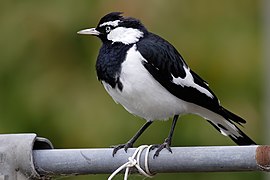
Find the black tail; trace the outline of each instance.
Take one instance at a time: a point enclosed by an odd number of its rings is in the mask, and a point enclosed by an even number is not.
[[[209,123],[213,126],[222,134],[229,137],[238,145],[256,145],[256,143],[243,132],[234,124],[236,123],[242,126],[242,122],[244,124],[246,121],[240,117],[222,107],[220,107],[219,116],[214,116],[212,113],[212,116],[205,116]]]
[[[221,106],[221,111],[223,111],[223,117],[229,121],[236,129],[235,129],[240,135],[241,136],[237,136],[227,135],[238,145],[256,145],[256,143],[243,132],[232,122],[234,122],[242,126],[242,124],[246,123],[246,121],[242,118],[233,113],[226,109],[222,107]]]
[[[236,136],[231,136],[229,135],[230,138],[238,145],[256,145],[256,143],[243,132],[237,127],[235,126],[237,128],[238,132],[241,136],[235,137]]]

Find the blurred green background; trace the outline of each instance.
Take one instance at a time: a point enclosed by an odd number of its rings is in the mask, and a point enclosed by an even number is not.
[[[252,0],[203,0],[169,0],[138,0],[134,1],[122,0],[109,1],[101,0],[76,0],[41,1],[31,0],[20,1],[10,0],[1,0],[0,6],[0,133],[11,133],[34,132],[43,137],[50,139],[56,148],[87,148],[108,147],[112,145],[126,142],[139,128],[145,121],[128,113],[120,105],[116,105],[96,79],[95,62],[101,42],[95,37],[77,35],[76,31],[90,27],[95,27],[102,16],[109,12],[116,11],[123,11],[125,15],[139,18],[149,30],[163,37],[169,41],[178,49],[192,69],[204,78],[219,98],[224,106],[247,120],[244,131],[258,143],[263,143],[263,132],[260,130],[263,126],[262,104],[263,96],[262,84],[263,80],[262,75],[262,22],[260,1]],[[173,146],[235,145],[231,140],[221,135],[202,118],[192,115],[181,117],[174,135]],[[188,180],[241,179],[263,179],[263,173],[202,173],[158,174],[155,179],[184,179]],[[155,122],[137,142],[136,145],[145,144],[161,143],[168,134],[171,122]],[[109,175],[90,175],[79,177],[69,177],[65,179],[104,179]],[[140,176],[133,175],[129,179],[144,179]],[[115,179],[124,179],[122,175]]]

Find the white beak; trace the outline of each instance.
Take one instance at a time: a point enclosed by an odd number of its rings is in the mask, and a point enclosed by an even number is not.
[[[77,34],[81,34],[92,35],[98,35],[96,36],[100,35],[100,32],[98,31],[94,28],[89,28],[91,29],[86,29],[78,31]]]

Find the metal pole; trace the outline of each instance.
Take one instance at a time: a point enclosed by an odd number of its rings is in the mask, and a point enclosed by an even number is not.
[[[163,150],[157,158],[153,159],[154,151],[150,151],[149,156],[149,167],[151,172],[158,173],[183,172],[215,172],[238,171],[269,171],[270,159],[270,146],[214,146],[212,147],[176,147],[172,148],[173,153],[168,152],[167,150]],[[41,176],[62,175],[95,174],[102,174],[111,173],[123,164],[127,162],[129,156],[130,158],[136,149],[132,148],[126,153],[123,150],[119,150],[116,155],[112,158],[112,149],[68,149],[38,150],[33,150],[33,156],[35,168]],[[144,165],[145,151],[143,151],[139,164]]]
[[[92,174],[101,174],[112,173],[119,167],[127,163],[129,158],[135,153],[135,148],[128,149],[127,154],[124,150],[120,150],[113,158],[112,153],[113,149],[109,148],[99,149],[54,149],[50,141],[44,138],[37,137],[36,134],[5,134],[0,136],[0,179],[12,179],[16,180],[29,179],[49,179],[54,176]],[[150,151],[149,156],[147,156],[148,162],[148,167],[151,173],[188,172],[214,172],[237,171],[270,171],[270,146],[213,146],[211,147],[176,147],[172,148],[173,154],[166,150],[162,150],[160,154],[157,158],[153,159],[154,151]],[[145,169],[145,156],[148,150],[144,149],[138,161],[144,171]],[[131,168],[131,172],[137,172],[135,168]]]
[[[264,133],[262,137],[266,137],[263,139],[264,143],[270,143],[270,138],[269,140],[270,134],[270,130],[269,132],[270,126],[270,120],[269,122],[270,116],[270,110],[269,112],[270,104],[270,54],[270,1],[268,0],[263,0],[262,2],[261,0],[262,9],[261,7],[262,17],[262,43],[263,63],[264,71],[263,76],[264,92],[265,100],[263,105],[264,109],[264,116],[265,114],[263,125]],[[270,179],[270,176],[267,174],[265,174],[265,179]]]

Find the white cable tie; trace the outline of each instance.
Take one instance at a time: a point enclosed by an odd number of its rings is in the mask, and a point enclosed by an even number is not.
[[[149,145],[142,145],[137,148],[132,156],[128,158],[128,162],[127,162],[122,165],[117,169],[109,176],[108,180],[112,180],[112,178],[118,174],[118,173],[124,169],[125,169],[125,171],[124,180],[127,180],[128,178],[129,170],[130,168],[135,166],[140,174],[141,174],[147,177],[152,178],[153,176],[149,169],[148,158],[150,150],[152,146],[153,145],[147,146]],[[146,149],[147,147],[147,150],[145,156],[145,172],[140,166],[140,162],[139,164],[140,157],[144,149]]]

